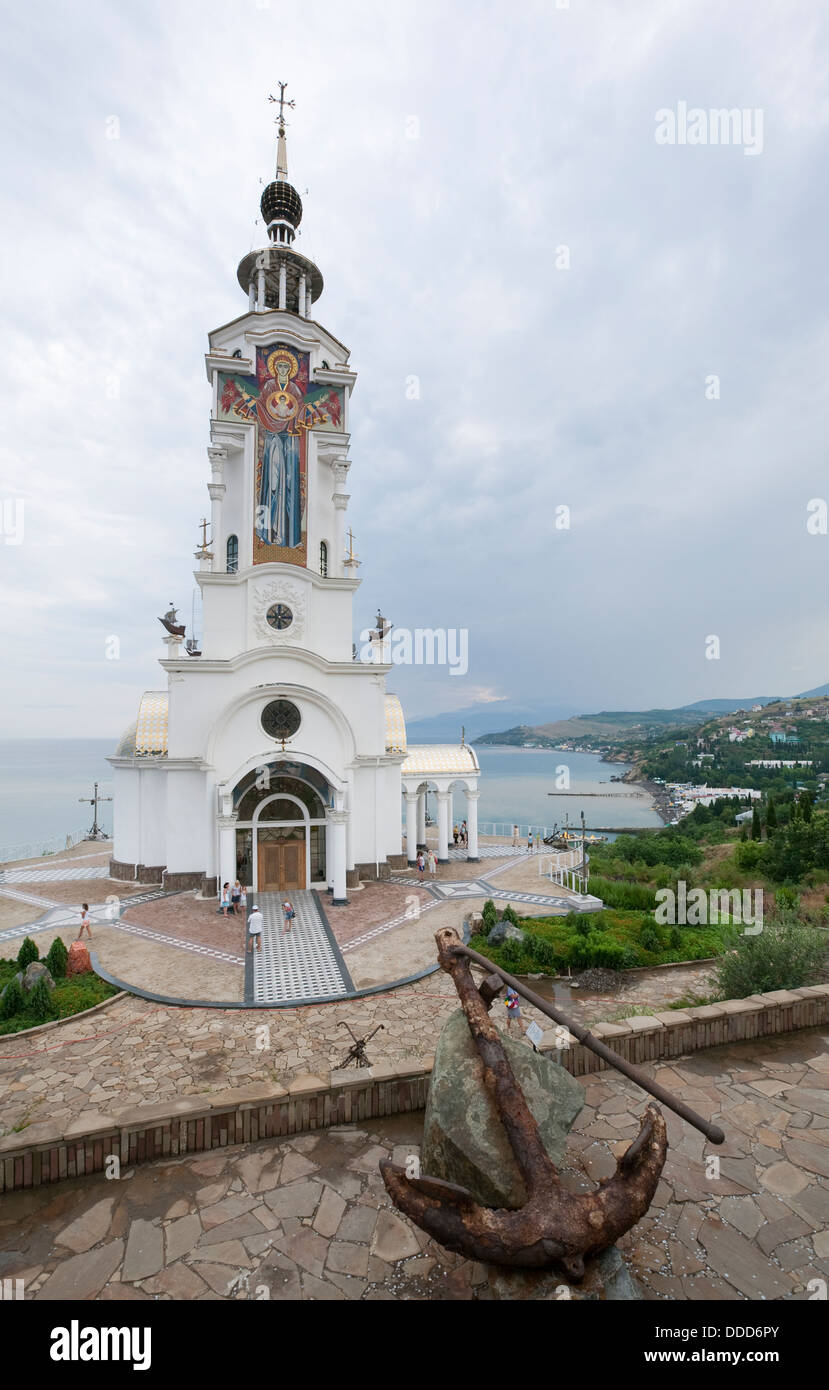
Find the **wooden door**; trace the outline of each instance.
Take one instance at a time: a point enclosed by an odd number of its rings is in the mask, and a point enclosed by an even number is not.
[[[305,841],[291,840],[261,840],[258,846],[258,890],[262,892],[269,891],[283,891],[304,889],[306,885],[305,866]]]

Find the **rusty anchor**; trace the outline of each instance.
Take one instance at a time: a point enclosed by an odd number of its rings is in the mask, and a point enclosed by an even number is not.
[[[463,945],[454,929],[443,929],[436,934],[439,964],[453,979],[483,1066],[483,1079],[503,1125],[526,1188],[527,1200],[519,1210],[494,1209],[480,1205],[465,1188],[427,1175],[409,1179],[402,1167],[386,1159],[379,1164],[386,1189],[397,1208],[446,1248],[478,1261],[518,1268],[561,1267],[574,1282],[583,1278],[585,1258],[605,1250],[643,1217],[653,1199],[667,1155],[667,1131],[661,1111],[652,1103],[646,1107],[638,1136],[618,1160],[615,1174],[589,1193],[572,1193],[564,1187],[541,1139],[535,1119],[518,1084],[488,1010],[502,982],[512,986],[581,1041],[721,1144],[725,1135],[663,1089],[487,959]],[[480,989],[476,988],[469,962],[474,961],[489,972]]]

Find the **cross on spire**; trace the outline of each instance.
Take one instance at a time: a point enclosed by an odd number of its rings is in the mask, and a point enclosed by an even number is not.
[[[295,108],[295,100],[286,100],[284,96],[284,92],[288,84],[283,82],[278,82],[280,93],[278,98],[269,94],[268,99],[270,103],[279,103],[279,114],[277,119],[280,129],[280,134],[284,134],[284,107]]]
[[[100,795],[98,790],[99,784],[96,780],[94,784],[94,793],[92,798],[78,798],[79,802],[92,805],[94,809],[93,820],[93,825],[86,839],[96,840],[106,837],[98,823],[97,817],[98,813],[98,806],[103,803],[112,801],[113,797],[105,797]]]

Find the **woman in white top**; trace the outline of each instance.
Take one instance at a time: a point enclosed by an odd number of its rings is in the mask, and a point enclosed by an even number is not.
[[[82,903],[81,922],[78,938],[79,941],[82,937],[85,928],[89,937],[91,939],[89,907],[88,903]]]

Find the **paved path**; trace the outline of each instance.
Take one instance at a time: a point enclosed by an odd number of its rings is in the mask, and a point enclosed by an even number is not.
[[[0,1277],[23,1280],[25,1298],[127,1300],[487,1300],[501,1296],[492,1268],[446,1252],[390,1207],[377,1166],[383,1156],[402,1163],[419,1152],[421,1114],[369,1122],[368,1129],[348,1127],[127,1170],[118,1181],[96,1177],[8,1194],[0,1205]],[[648,1300],[812,1300],[816,1281],[829,1278],[829,1036],[814,1029],[792,1037],[713,1050],[647,1069],[694,1107],[724,1124],[728,1142],[717,1150],[672,1114],[668,1116],[670,1153],[650,1212],[619,1244],[623,1258]],[[646,1098],[631,1082],[613,1072],[583,1080],[585,1105],[571,1132],[562,1179],[570,1190],[584,1190],[609,1174],[637,1131]],[[708,1159],[719,1157],[719,1176],[711,1176]]]
[[[253,950],[253,1001],[282,1003],[307,999],[338,998],[351,991],[353,986],[333,936],[326,928],[318,906],[318,894],[312,890],[298,890],[291,893],[290,900],[296,914],[290,931],[285,933],[281,894],[273,893],[257,894],[257,902],[264,917],[261,951]]]

